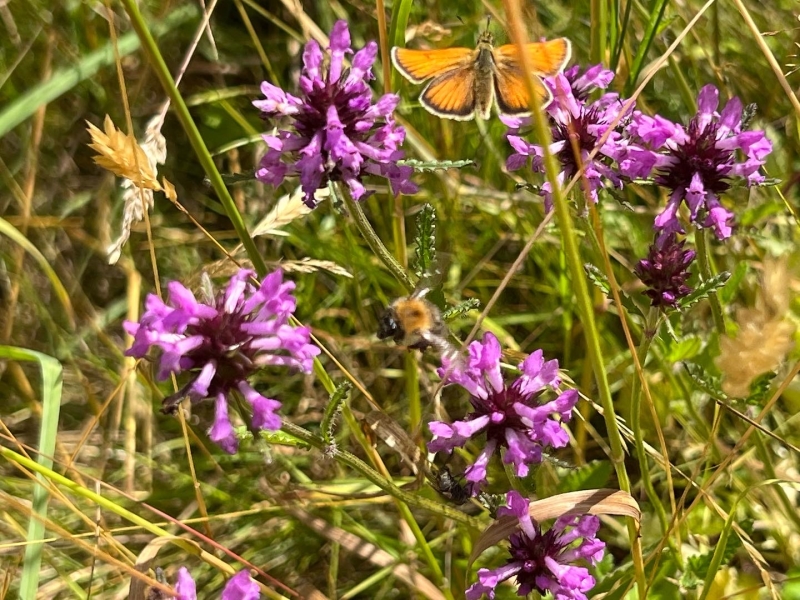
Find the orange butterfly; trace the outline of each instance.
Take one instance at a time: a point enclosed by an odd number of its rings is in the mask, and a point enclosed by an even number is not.
[[[517,45],[509,44],[494,48],[492,34],[487,31],[481,34],[476,49],[459,47],[428,50],[415,50],[393,46],[391,53],[393,63],[398,71],[412,82],[418,84],[433,78],[420,95],[420,102],[428,111],[440,117],[461,120],[471,120],[476,114],[484,119],[489,119],[492,105],[496,101],[500,114],[523,115],[530,112],[530,101]],[[554,75],[563,69],[571,54],[571,43],[566,37],[542,42],[529,43],[525,46],[536,92],[543,106],[550,103],[553,95],[539,78]]]

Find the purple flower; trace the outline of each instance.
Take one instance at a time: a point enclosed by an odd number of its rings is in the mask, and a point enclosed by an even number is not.
[[[125,322],[124,328],[135,340],[126,355],[142,359],[152,345],[162,348],[157,379],[165,380],[173,373],[190,372],[190,380],[180,391],[164,399],[164,410],[170,412],[187,395],[193,402],[215,397],[215,420],[209,432],[211,439],[229,453],[235,453],[238,445],[228,414],[228,396],[235,390],[251,405],[253,412],[252,424],[254,428],[279,429],[281,423],[276,411],[281,407],[281,402],[263,396],[248,383],[249,377],[263,367],[274,365],[296,368],[305,372],[311,372],[314,357],[321,351],[309,342],[310,330],[304,327],[296,328],[287,323],[295,309],[296,301],[292,294],[294,282],[282,282],[282,271],[277,270],[265,277],[257,289],[250,281],[253,271],[242,269],[232,277],[225,291],[200,303],[189,290],[177,281],[168,283],[169,302],[165,304],[158,296],[150,294],[146,301],[146,310],[138,323]]]
[[[607,181],[618,188],[622,186],[621,174],[614,163],[627,154],[627,144],[622,135],[621,114],[623,103],[616,93],[607,93],[591,104],[586,103],[588,93],[595,88],[605,89],[613,78],[613,73],[596,64],[580,74],[579,67],[575,66],[545,81],[553,93],[553,102],[545,109],[551,123],[553,141],[549,151],[556,156],[562,166],[557,180],[562,184],[573,176],[581,166],[585,166],[584,177],[588,182],[591,199],[597,203],[597,190]],[[532,156],[532,170],[544,173],[543,148],[539,145],[531,144],[518,134],[518,128],[531,119],[503,118],[504,122],[512,128],[507,138],[515,152],[507,159],[507,169],[514,171],[526,165]],[[549,211],[552,206],[552,189],[549,181],[540,188],[545,201],[545,208]],[[599,145],[599,149],[593,159],[589,161],[589,154]],[[608,133],[608,137],[600,144],[600,139]],[[576,161],[576,152],[580,157],[580,161]]]
[[[586,600],[586,592],[594,588],[595,580],[586,568],[571,565],[578,560],[586,560],[594,564],[603,558],[605,543],[595,538],[600,524],[598,517],[587,515],[580,516],[566,515],[559,518],[549,530],[543,533],[539,524],[532,521],[529,512],[529,501],[514,490],[507,493],[508,506],[498,509],[498,516],[509,515],[519,519],[519,529],[509,537],[511,560],[496,570],[482,569],[478,570],[478,581],[466,591],[466,600],[478,600],[485,594],[492,600],[495,596],[495,589],[497,585],[513,576],[518,584],[518,596],[525,596],[534,590],[543,595],[550,591],[556,600]]]
[[[400,97],[395,94],[385,94],[373,105],[371,89],[366,82],[374,78],[371,68],[377,54],[377,44],[373,41],[354,54],[349,69],[344,68],[345,55],[353,54],[347,22],[339,20],[335,24],[330,34],[329,65],[324,67],[324,55],[318,43],[312,39],[306,44],[303,54],[303,68],[299,79],[300,97],[295,96],[267,82],[262,83],[261,90],[267,99],[252,102],[268,117],[286,116],[293,120],[293,130],[280,130],[276,134],[263,136],[268,148],[256,173],[258,180],[276,186],[288,175],[299,175],[308,207],[315,207],[314,191],[326,186],[329,181],[342,181],[347,184],[354,199],[358,200],[368,195],[361,179],[366,173],[388,178],[395,193],[415,193],[418,189],[410,180],[413,168],[396,164],[405,155],[400,149],[405,137],[405,130],[394,122],[392,115]]]
[[[636,112],[628,128],[629,133],[649,149],[640,151],[650,155],[649,161],[656,170],[656,182],[672,191],[666,209],[655,219],[655,229],[661,237],[685,232],[677,216],[680,205],[684,200],[688,208],[690,220],[699,227],[713,227],[718,239],[725,239],[732,234],[731,226],[734,215],[720,204],[719,196],[729,189],[731,178],[743,178],[748,185],[761,183],[764,179],[759,170],[772,148],[763,131],[742,131],[743,105],[737,97],[733,97],[718,114],[719,94],[717,88],[710,84],[703,87],[698,96],[698,111],[686,128],[658,116],[653,118]],[[741,150],[742,160],[737,157],[737,150]]]
[[[258,584],[252,579],[247,571],[243,570],[238,573],[228,580],[221,594],[220,600],[259,600],[260,596],[260,592]],[[175,590],[178,600],[197,600],[196,588],[195,583],[189,572],[185,567],[181,567],[178,573]]]
[[[658,237],[650,247],[647,258],[640,260],[634,269],[635,273],[648,289],[644,292],[651,300],[651,305],[658,307],[676,307],[678,300],[686,296],[692,292],[692,288],[686,285],[686,281],[691,274],[688,270],[697,253],[692,250],[684,250],[685,241],[678,242],[674,233],[669,235]]]
[[[497,339],[492,333],[486,333],[482,342],[475,341],[470,344],[467,358],[452,360],[444,355],[439,373],[446,383],[455,383],[468,390],[473,410],[464,419],[451,424],[435,421],[428,424],[434,436],[428,447],[431,452],[444,451],[450,453],[456,447],[464,446],[468,439],[486,432],[486,444],[474,463],[466,469],[465,476],[475,494],[486,481],[486,470],[493,453],[500,448],[505,448],[503,462],[514,465],[516,474],[522,477],[528,474],[530,465],[541,463],[543,447],[559,448],[568,445],[568,435],[560,423],[570,420],[572,409],[578,401],[578,391],[569,389],[550,402],[540,404],[540,397],[548,387],[557,392],[560,383],[557,360],[544,361],[542,350],[537,350],[518,366],[523,374],[508,386],[503,379],[500,368],[501,349]]]

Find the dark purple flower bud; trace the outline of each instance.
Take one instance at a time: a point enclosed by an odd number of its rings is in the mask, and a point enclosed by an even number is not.
[[[262,92],[267,99],[252,102],[269,118],[290,117],[294,128],[263,136],[268,148],[255,175],[260,181],[275,186],[280,185],[286,176],[299,175],[306,205],[315,206],[314,193],[331,181],[342,181],[347,185],[354,199],[359,200],[369,195],[361,179],[369,173],[388,179],[395,193],[415,193],[418,187],[409,180],[414,169],[397,165],[404,155],[399,149],[404,140],[405,130],[395,123],[392,114],[400,98],[395,94],[386,94],[373,104],[371,90],[367,82],[374,78],[371,69],[377,55],[377,45],[373,40],[353,55],[349,70],[344,64],[345,56],[353,54],[347,23],[340,20],[335,23],[330,35],[329,62],[325,70],[323,52],[314,40],[308,42],[303,53],[303,68],[299,80],[300,97],[294,96],[267,82],[262,83]]]
[[[640,260],[634,269],[635,273],[648,289],[644,292],[651,300],[651,305],[658,307],[677,307],[677,301],[694,291],[685,283],[691,274],[688,270],[697,253],[693,250],[684,250],[685,241],[677,242],[676,235],[672,234],[666,237],[658,237],[650,247],[647,258]]]
[[[282,282],[282,272],[277,270],[266,276],[258,288],[251,283],[252,271],[242,269],[232,277],[226,289],[215,297],[199,302],[192,292],[176,281],[168,283],[169,299],[167,304],[151,293],[146,300],[146,310],[138,323],[124,322],[125,331],[134,336],[133,346],[124,354],[138,358],[143,358],[151,346],[162,348],[157,379],[164,380],[174,373],[190,372],[190,380],[177,393],[164,399],[164,410],[170,412],[185,396],[196,402],[206,398],[215,398],[215,420],[209,431],[210,438],[227,452],[234,454],[239,446],[228,413],[230,393],[238,393],[253,409],[252,425],[256,428],[279,429],[281,422],[277,412],[281,405],[279,401],[262,396],[248,382],[249,377],[266,366],[275,365],[311,372],[314,357],[321,351],[309,342],[310,330],[305,327],[295,328],[288,324],[289,317],[294,313],[296,301],[292,293],[294,282]]]
[[[495,588],[504,581],[514,576],[518,586],[517,595],[526,596],[534,590],[543,596],[549,591],[555,599],[586,600],[586,594],[596,583],[586,567],[576,566],[572,563],[581,560],[596,564],[604,555],[605,543],[595,538],[600,524],[598,517],[589,515],[560,517],[549,530],[543,533],[539,524],[534,522],[529,513],[529,501],[514,490],[507,493],[508,506],[498,509],[498,516],[509,515],[519,520],[519,528],[509,538],[511,559],[503,566],[495,570],[483,569],[478,570],[478,581],[466,591],[466,600],[478,600],[485,594],[492,600],[495,596]]]
[[[566,446],[570,440],[561,423],[570,420],[572,409],[579,399],[576,389],[559,392],[558,361],[544,361],[542,350],[536,351],[520,364],[521,376],[507,386],[500,371],[501,348],[497,339],[492,333],[486,333],[482,342],[475,341],[470,344],[467,357],[454,359],[444,356],[439,373],[446,383],[455,383],[468,390],[473,410],[464,419],[451,424],[435,421],[429,423],[429,427],[434,436],[428,447],[431,452],[444,451],[450,453],[456,447],[462,446],[472,437],[486,433],[486,445],[474,463],[465,470],[465,477],[476,494],[485,482],[487,465],[496,450],[504,449],[503,462],[514,465],[516,474],[521,477],[528,475],[530,465],[541,463],[543,447],[559,448]],[[542,402],[541,397],[548,388],[559,394],[553,401]]]
[[[718,197],[730,188],[731,179],[742,178],[748,186],[764,182],[764,177],[759,171],[773,147],[762,131],[742,131],[742,102],[734,96],[718,114],[719,94],[717,88],[709,84],[702,88],[698,96],[698,111],[686,128],[659,116],[651,117],[635,112],[628,129],[639,153],[651,153],[650,163],[656,175],[655,181],[671,191],[669,202],[654,224],[659,236],[664,237],[685,232],[677,216],[681,203],[685,202],[689,210],[689,220],[699,227],[712,227],[718,239],[725,239],[732,234],[733,213],[722,206]]]

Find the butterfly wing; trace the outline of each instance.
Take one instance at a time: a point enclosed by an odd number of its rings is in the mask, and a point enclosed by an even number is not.
[[[426,50],[416,50],[398,47],[393,47],[391,51],[392,61],[396,69],[405,77],[414,83],[420,83],[432,77],[436,77],[468,65],[474,61],[474,50],[460,47]]]
[[[475,85],[476,70],[474,64],[452,70],[441,75],[432,80],[425,89],[420,97],[421,104],[430,112],[440,117],[464,121],[473,119],[476,106]]]
[[[494,50],[495,68],[495,94],[498,107],[501,113],[515,115],[527,114],[530,110],[530,100],[522,68],[518,47],[513,44],[499,46]],[[549,104],[552,99],[552,94],[539,77],[554,75],[561,71],[570,58],[571,50],[570,42],[565,37],[544,42],[529,43],[524,46],[532,73],[534,89],[539,97],[542,106]]]

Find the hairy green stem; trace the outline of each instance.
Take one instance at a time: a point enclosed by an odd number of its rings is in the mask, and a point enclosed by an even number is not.
[[[133,27],[141,41],[142,47],[163,88],[170,100],[174,111],[208,178],[249,257],[259,278],[267,274],[267,268],[255,245],[235,204],[192,117],[186,104],[176,86],[173,78],[135,0],[121,0]]]
[[[708,229],[704,229],[695,231],[695,243],[697,250],[697,256],[701,274],[703,281],[709,280],[713,276],[707,240],[707,235]],[[713,318],[717,332],[723,336],[726,332],[722,309],[719,299],[715,290],[709,293],[709,301]]]
[[[360,203],[354,200],[346,193],[332,185],[330,190],[338,197],[342,199],[350,212],[357,227],[371,249],[395,277],[409,292],[413,291],[415,286],[403,268],[385,246],[374,230],[362,209]]]

